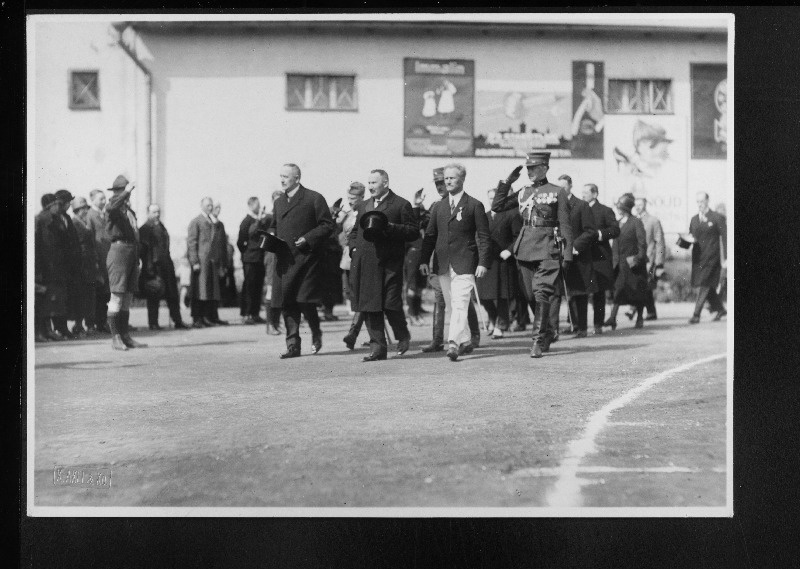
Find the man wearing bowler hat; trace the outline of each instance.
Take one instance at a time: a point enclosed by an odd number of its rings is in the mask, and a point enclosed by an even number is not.
[[[351,281],[353,296],[353,311],[366,313],[366,324],[370,339],[370,354],[364,357],[364,363],[386,359],[388,352],[384,321],[384,313],[398,342],[397,356],[404,354],[409,348],[410,336],[403,308],[402,296],[403,284],[403,268],[407,242],[413,241],[419,237],[417,221],[410,203],[389,189],[389,176],[384,170],[376,169],[369,172],[368,185],[371,197],[356,206],[357,220],[349,235],[349,244],[351,252]]]
[[[107,258],[107,265],[111,297],[108,306],[107,320],[112,333],[112,347],[117,350],[126,350],[130,348],[143,348],[147,345],[134,341],[129,334],[129,326],[130,306],[133,295],[137,290],[139,274],[139,237],[136,217],[129,205],[129,198],[135,186],[122,175],[118,175],[109,191],[113,194],[106,205],[107,221],[107,230],[111,240],[111,244]]]
[[[450,323],[448,335],[449,348],[446,355],[452,361],[456,361],[459,356],[472,350],[473,346],[468,321],[468,309],[475,285],[475,279],[485,276],[490,260],[490,241],[488,221],[484,206],[480,201],[465,193],[463,187],[467,172],[462,164],[452,163],[443,168],[448,197],[440,203],[431,217],[423,242],[421,258],[428,259],[435,248],[438,264],[438,273],[446,303],[450,310]],[[419,266],[424,275],[430,271],[427,262]]]
[[[533,346],[530,357],[539,358],[549,349],[550,337],[549,331],[550,321],[548,317],[551,302],[560,270],[567,272],[573,256],[573,236],[569,215],[568,196],[562,187],[549,183],[546,176],[549,169],[550,152],[529,153],[525,164],[531,184],[515,194],[510,194],[512,183],[518,179],[522,166],[517,167],[506,180],[499,182],[492,206],[492,211],[499,212],[517,208],[523,219],[523,226],[514,245],[513,253],[517,260],[528,302],[532,305],[538,324],[533,327]]]
[[[81,334],[82,327],[77,329],[78,334],[71,333],[67,326],[67,319],[77,321],[82,320],[80,296],[80,286],[81,274],[80,258],[81,254],[77,231],[72,220],[68,214],[69,208],[74,197],[67,189],[61,189],[55,192],[55,196],[58,201],[60,209],[57,218],[57,226],[62,232],[60,245],[63,249],[67,270],[65,281],[67,289],[67,313],[66,317],[53,318],[53,323],[56,330],[69,339]]]
[[[281,187],[284,193],[275,200],[273,217],[269,231],[286,244],[284,252],[276,257],[276,264],[273,282],[271,306],[282,309],[286,331],[287,351],[280,355],[281,359],[301,356],[301,341],[299,330],[301,313],[306,318],[312,333],[312,354],[318,353],[322,346],[322,333],[316,307],[322,299],[323,266],[321,258],[324,241],[333,232],[335,227],[328,205],[322,195],[300,184],[301,170],[296,164],[288,163],[282,166],[280,173]]]

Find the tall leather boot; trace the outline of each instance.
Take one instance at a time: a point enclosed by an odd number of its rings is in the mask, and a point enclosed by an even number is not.
[[[344,342],[349,350],[353,350],[365,318],[364,312],[356,312],[353,316],[350,328],[347,334],[343,339]]]
[[[550,340],[548,336],[549,322],[550,302],[537,302],[534,311],[533,340],[534,341],[531,353],[531,357],[536,358],[542,357],[543,353],[549,351],[549,344]]]
[[[132,339],[129,334],[129,311],[119,311],[117,315],[117,319],[119,330],[119,334],[124,344],[129,348],[143,348],[147,347],[147,344],[138,342]]]
[[[422,351],[426,353],[441,351],[444,349],[444,332],[445,310],[445,305],[436,303],[438,304],[434,304],[432,330],[432,340],[430,344],[422,348]]]
[[[120,322],[119,313],[109,312],[107,314],[107,323],[112,335],[112,348],[116,350],[124,351],[128,350],[128,348],[122,339],[120,331]]]

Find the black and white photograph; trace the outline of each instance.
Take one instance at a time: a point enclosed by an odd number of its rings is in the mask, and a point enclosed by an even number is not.
[[[724,13],[442,13],[278,14],[72,13],[27,16],[26,117],[26,488],[23,512],[32,517],[324,517],[453,518],[624,517],[728,518],[734,513],[733,455],[734,16]]]

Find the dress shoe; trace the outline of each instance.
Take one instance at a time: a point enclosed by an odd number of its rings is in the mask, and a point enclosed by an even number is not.
[[[696,315],[695,315],[693,316],[692,316],[688,322],[690,323],[688,324],[698,324],[700,321],[700,317]]]
[[[616,319],[614,319],[608,318],[610,319],[606,320],[603,326],[606,326],[611,327],[612,331],[616,329],[617,325],[617,323]]]
[[[602,335],[603,333],[603,331],[602,326],[595,326],[594,331],[594,335]]]
[[[481,337],[479,333],[471,336],[471,338],[470,342],[473,349],[476,349],[480,347],[480,339]]]
[[[559,339],[560,336],[559,333],[557,333],[551,337],[550,342],[551,343],[556,343]]]
[[[332,313],[325,313],[321,316],[321,320],[328,322],[331,321],[337,321],[339,320],[338,316],[337,316]]]
[[[208,326],[204,323],[202,318],[197,320],[194,320],[191,326],[193,328],[194,328],[198,329],[207,327]]]
[[[550,347],[551,341],[552,340],[546,339],[542,342],[541,349],[542,353],[546,353],[550,351]]]
[[[574,336],[575,339],[583,338],[587,338],[588,334],[586,330],[579,330]]]
[[[97,326],[96,329],[98,333],[108,334],[112,334],[110,328],[107,323],[104,322],[103,324]]]
[[[229,324],[229,322],[225,320],[217,319],[213,321],[214,324],[218,326],[228,326]]]
[[[496,327],[493,331],[490,337],[494,340],[502,339],[504,336],[504,334],[502,330]]]
[[[423,347],[421,350],[424,353],[438,352],[444,350],[444,345],[435,343],[436,342],[432,342],[428,345]]]
[[[716,315],[713,319],[713,321],[720,321],[723,316],[724,318],[727,314],[727,310],[723,309],[719,311],[718,311]]]
[[[112,347],[114,350],[127,351],[128,348],[123,341],[119,333],[112,336]]]
[[[349,350],[354,350],[355,346],[356,339],[348,335],[343,338],[343,341],[348,349]]]
[[[79,337],[85,337],[86,333],[86,329],[82,326],[76,324],[72,329],[72,334]]]
[[[134,326],[129,324],[128,326],[128,330],[129,332],[138,331],[138,327]]]
[[[543,350],[541,345],[537,342],[533,345],[530,355],[531,358],[539,358],[543,357]]]
[[[153,330],[155,331],[164,329],[160,326],[161,325],[156,324],[150,324],[149,326],[149,330]]]
[[[71,340],[75,339],[75,337],[69,330],[65,328],[66,329],[56,330],[57,333],[60,334],[63,339],[67,340]]]
[[[254,319],[251,315],[247,315],[249,316],[242,317],[242,324],[245,325],[255,325],[256,323]]]
[[[655,314],[648,314],[644,319],[644,320],[649,321],[657,320],[657,315]]]
[[[470,342],[466,342],[461,344],[458,348],[458,355],[471,354],[474,350],[474,345]]]
[[[373,352],[366,356],[361,360],[364,362],[369,362],[385,360],[387,359],[387,352]]]
[[[181,329],[185,330],[189,329],[189,326],[188,326],[181,321],[177,321],[179,322],[175,322],[174,327],[176,329]]]
[[[66,340],[66,338],[58,332],[54,330],[49,330],[45,332],[45,336],[51,340],[56,341],[62,341]]]
[[[255,324],[265,324],[267,321],[259,315],[254,315],[253,314],[252,319]]]
[[[320,352],[322,347],[322,342],[320,338],[312,342],[311,352],[312,354],[316,354]]]
[[[525,325],[515,324],[513,328],[512,327],[512,332],[521,332],[526,330],[526,326]]]
[[[215,322],[203,316],[200,320],[204,327],[216,327],[217,325]]]
[[[120,334],[123,344],[129,348],[146,348],[148,344],[138,342],[132,339],[128,333]]]
[[[638,317],[634,325],[634,328],[639,329],[643,328],[643,323],[644,319],[640,317]]]
[[[291,358],[300,357],[301,353],[299,347],[289,347],[286,352],[279,355],[280,359],[286,359]]]
[[[397,356],[401,356],[408,351],[410,344],[410,338],[398,341],[397,350]]]
[[[50,340],[47,336],[40,332],[35,333],[35,341],[36,343],[40,343],[49,342]]]
[[[456,361],[458,358],[459,354],[459,350],[456,346],[452,345],[448,348],[446,355],[451,361]]]
[[[282,329],[271,324],[267,324],[267,334],[272,335],[279,335],[283,334],[283,333]]]

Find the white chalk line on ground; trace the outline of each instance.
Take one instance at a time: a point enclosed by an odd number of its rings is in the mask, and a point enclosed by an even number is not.
[[[608,423],[610,414],[628,404],[650,388],[673,375],[703,364],[712,362],[726,357],[727,353],[721,353],[691,362],[662,372],[645,380],[635,387],[610,402],[599,410],[592,414],[583,433],[582,437],[569,443],[564,457],[557,470],[557,479],[553,486],[546,496],[547,505],[553,507],[580,507],[582,502],[581,487],[585,482],[578,478],[581,461],[588,455],[597,452],[595,441],[598,435]]]
[[[670,474],[711,472],[718,473],[725,473],[725,467],[715,467],[711,469],[704,469],[684,467],[669,465],[670,466],[646,467],[623,467],[601,466],[580,466],[576,469],[576,473],[585,474],[622,473],[640,473],[647,474],[651,473]],[[547,477],[558,476],[561,472],[561,467],[543,467],[539,468],[526,468],[515,471],[511,476],[515,478],[519,477],[523,478],[530,477]]]

